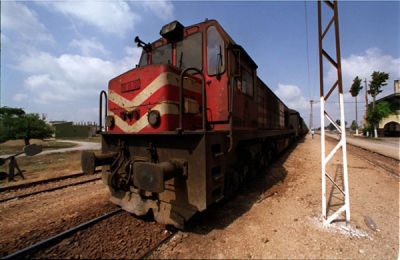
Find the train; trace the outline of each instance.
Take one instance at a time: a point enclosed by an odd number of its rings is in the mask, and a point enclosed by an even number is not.
[[[139,63],[136,67],[110,80],[107,94],[104,90],[100,95],[100,124],[105,126],[101,131],[102,141],[101,153],[83,152],[81,160],[83,172],[93,173],[97,166],[102,166],[102,179],[111,192],[110,200],[127,211],[139,216],[152,213],[157,222],[181,228],[195,213],[204,211],[211,205],[236,194],[241,184],[271,162],[275,156],[309,131],[298,111],[289,109],[257,75],[257,65],[242,47],[231,38],[217,21],[207,19],[203,22],[185,27],[177,20],[161,27],[161,38],[151,43],[146,43],[136,36],[135,43],[143,49]]]

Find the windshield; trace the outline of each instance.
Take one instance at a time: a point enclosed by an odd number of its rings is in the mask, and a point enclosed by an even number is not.
[[[150,63],[155,64],[172,64],[172,46],[169,42],[169,44],[164,45],[152,50],[152,58],[151,56],[152,62]]]
[[[139,67],[142,67],[147,65],[148,59],[148,55],[146,51],[144,51],[143,50],[142,55],[139,62]]]
[[[194,34],[190,35],[181,41],[176,44],[176,66],[183,70],[190,67],[194,67],[202,71],[202,34],[203,33],[199,32]]]
[[[176,66],[183,70],[190,67],[194,67],[202,71],[202,32],[198,32],[184,38],[183,40],[176,43]],[[151,51],[151,64],[172,64],[172,45],[173,44],[169,43],[156,48]],[[149,56],[147,52],[143,50],[139,63],[139,67],[145,67],[148,63]]]

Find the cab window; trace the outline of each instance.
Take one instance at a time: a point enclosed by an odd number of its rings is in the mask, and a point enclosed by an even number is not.
[[[254,82],[253,71],[250,67],[245,65],[246,64],[242,64],[241,68],[242,76],[241,78],[242,82],[242,92],[250,96],[253,96]]]
[[[196,33],[192,34],[176,44],[176,66],[183,70],[190,67],[194,67],[202,71],[202,35],[201,31]]]
[[[216,27],[211,25],[207,30],[207,72],[209,76],[220,74],[225,71],[225,57],[224,42]]]
[[[148,61],[148,55],[146,51],[143,51],[139,62],[139,67],[143,67],[147,65]]]
[[[152,50],[151,56],[152,64],[172,64],[172,46],[169,42],[169,44],[163,45]]]

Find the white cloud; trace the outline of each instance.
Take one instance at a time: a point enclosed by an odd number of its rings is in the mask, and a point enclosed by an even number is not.
[[[59,1],[55,2],[48,2],[40,3],[52,10],[55,10],[67,16],[72,16],[86,23],[96,27],[105,32],[122,36],[128,31],[133,29],[134,25],[140,20],[140,16],[136,13],[132,12],[129,6],[126,2],[120,1]]]
[[[170,1],[160,0],[156,1],[146,1],[142,2],[144,8],[149,10],[154,13],[157,17],[165,21],[167,21],[173,18],[174,7]]]
[[[121,60],[114,62],[94,57],[67,54],[63,54],[57,57],[45,52],[31,51],[29,54],[21,56],[19,64],[14,68],[26,72],[29,76],[24,80],[24,84],[29,95],[32,101],[39,104],[59,105],[59,102],[76,102],[74,103],[84,102],[89,99],[95,100],[100,90],[107,88],[108,81],[112,78],[134,67],[138,63],[140,52],[133,52]]]
[[[94,119],[98,120],[99,111],[99,107],[97,106],[95,107],[90,107],[79,109],[78,108],[77,112],[72,120],[76,122],[82,121],[86,121],[91,118],[96,118]],[[94,122],[97,123],[98,125],[98,122]]]
[[[1,33],[1,42],[3,46],[6,45],[8,45],[10,42],[10,40],[5,34]]]
[[[90,38],[92,39],[83,39],[77,40],[79,39],[74,39],[68,44],[72,47],[75,47],[79,49],[82,55],[86,56],[90,56],[94,54],[101,54],[105,55],[109,53],[100,42],[99,42],[94,38]]]
[[[309,106],[309,103],[302,94],[300,89],[298,86],[292,85],[279,84],[278,89],[273,92],[290,108],[303,112],[302,111],[306,110]]]
[[[366,50],[364,55],[351,55],[346,58],[342,58],[341,62],[342,66],[343,90],[345,99],[351,101],[355,99],[351,95],[347,95],[355,77],[359,76],[363,81],[362,83],[364,87],[364,80],[366,78],[368,83],[371,79],[371,74],[375,71],[382,71],[390,74],[389,80],[387,81],[388,85],[383,87],[383,91],[377,98],[393,93],[393,79],[400,79],[400,57],[393,57],[389,55],[385,55],[379,48],[370,48]],[[337,78],[336,69],[331,67],[328,71],[327,76],[325,80],[328,85],[333,83]]]
[[[142,51],[142,48],[136,47],[127,46],[124,50],[127,55],[135,55],[133,56],[141,55]]]
[[[15,94],[13,98],[16,102],[20,102],[25,100],[29,98],[28,97],[26,94],[20,93],[16,93],[18,94]]]
[[[54,43],[53,36],[49,33],[47,29],[43,24],[39,22],[37,15],[33,10],[29,9],[26,5],[12,1],[2,2],[1,16],[1,20],[2,30],[10,31],[14,33],[20,37],[24,40],[32,42],[37,41],[50,43],[50,44]]]

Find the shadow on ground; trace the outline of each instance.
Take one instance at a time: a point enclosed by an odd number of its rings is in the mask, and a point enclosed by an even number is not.
[[[260,202],[265,199],[274,196],[275,192],[273,187],[280,182],[283,182],[287,176],[287,172],[283,165],[289,156],[296,148],[298,144],[304,142],[304,138],[292,145],[281,154],[269,167],[258,173],[255,177],[248,181],[242,186],[234,197],[229,200],[212,205],[205,211],[197,213],[186,225],[184,231],[202,234],[206,234],[215,229],[223,229],[232,223],[238,218],[250,210],[253,205]]]

